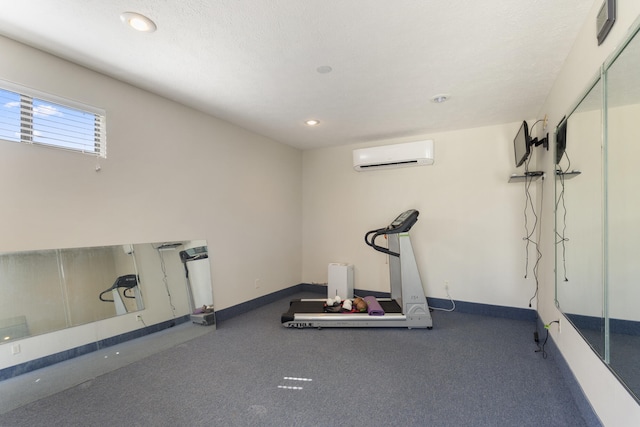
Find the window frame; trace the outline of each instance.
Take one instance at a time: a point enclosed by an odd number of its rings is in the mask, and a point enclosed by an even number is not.
[[[8,81],[0,80],[0,90],[8,91],[19,95],[19,121],[20,137],[14,140],[0,137],[1,141],[41,146],[103,158],[106,158],[107,151],[106,140],[106,111],[100,108],[51,94]],[[90,114],[94,116],[94,128],[93,151],[88,148],[92,146],[87,138],[87,144],[79,148],[61,144],[39,142],[33,139],[34,125],[34,101],[41,101],[85,114]],[[5,109],[4,105],[0,105],[0,109]]]

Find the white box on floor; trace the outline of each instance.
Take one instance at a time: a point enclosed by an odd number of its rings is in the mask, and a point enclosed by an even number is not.
[[[354,288],[354,265],[343,263],[330,263],[328,267],[328,298],[334,298],[335,296],[339,296],[343,299],[349,299],[353,298]]]

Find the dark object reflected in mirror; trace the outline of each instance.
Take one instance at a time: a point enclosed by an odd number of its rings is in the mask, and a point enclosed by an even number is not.
[[[144,309],[144,306],[142,302],[141,293],[139,287],[139,279],[137,274],[129,274],[118,277],[112,286],[99,294],[99,299],[104,302],[112,302],[115,306],[117,315],[125,314],[129,312],[129,311],[123,299],[124,298],[136,299],[136,311]]]
[[[557,128],[556,137],[556,159],[555,161],[556,165],[560,163],[565,154],[566,146],[567,124],[566,117],[564,117],[560,123]]]

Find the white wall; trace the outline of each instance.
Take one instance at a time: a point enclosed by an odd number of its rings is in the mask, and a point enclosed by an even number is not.
[[[640,3],[636,0],[618,0],[617,20],[608,37],[601,46],[597,46],[595,31],[596,14],[602,2],[595,2],[587,20],[584,25],[562,70],[539,115],[548,114],[550,124],[555,126],[584,92],[601,65],[624,38],[633,22],[640,16]],[[561,334],[556,328],[550,328],[551,334],[604,425],[611,426],[636,426],[640,417],[640,407],[572,327],[564,321]],[[553,257],[547,257],[541,267],[542,281],[539,310],[542,320],[546,323],[563,317],[554,304],[554,280]],[[553,217],[554,181],[549,179],[545,184],[544,216]],[[547,221],[543,226],[543,251],[550,254],[554,252],[553,222]],[[539,160],[539,168],[544,168],[549,174],[553,172],[553,151],[546,155],[542,155]],[[581,165],[575,164],[575,169],[580,169]]]
[[[524,279],[525,271],[524,213],[525,203],[524,185],[508,183],[510,175],[516,172],[513,156],[513,139],[521,123],[514,123],[423,136],[435,142],[435,164],[430,166],[357,172],[352,168],[352,149],[401,141],[395,140],[308,151],[303,152],[304,194],[303,198],[304,238],[303,277],[306,282],[326,282],[328,262],[347,262],[355,264],[355,288],[389,292],[387,256],[373,250],[364,243],[364,235],[369,230],[385,227],[402,211],[413,207],[420,211],[419,220],[410,232],[419,268],[427,296],[446,298],[445,283],[449,284],[451,297],[457,300],[526,308],[535,291],[535,283],[531,269],[535,261],[535,248],[531,246],[528,278]],[[535,219],[529,215],[530,225]]]
[[[0,193],[2,200],[0,215],[0,251],[6,252],[23,250],[179,240],[206,239],[209,247],[215,307],[219,310],[301,282],[301,224],[302,156],[300,151],[234,126],[228,123],[10,40],[0,37],[0,79],[9,81],[105,109],[107,113],[108,158],[100,161],[101,171],[95,172],[96,159],[88,156],[40,147],[0,141]],[[93,324],[29,339],[23,343],[21,356],[11,356],[10,345],[0,345],[0,368],[135,329],[142,325],[127,315]],[[147,311],[146,318],[158,319],[159,315]],[[257,278],[261,287],[254,287]]]

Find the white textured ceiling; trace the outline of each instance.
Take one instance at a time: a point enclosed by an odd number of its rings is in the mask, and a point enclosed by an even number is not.
[[[211,114],[284,143],[304,149],[384,139],[519,121],[536,116],[595,0],[162,0],[16,0],[2,2],[0,9],[0,30],[1,34]],[[121,23],[119,15],[126,10],[145,14],[156,22],[158,29],[154,34],[139,34]],[[450,93],[450,101],[435,105],[429,98],[439,93]],[[303,123],[312,117],[322,122],[312,129]],[[321,65],[333,67],[330,73],[316,72]]]

